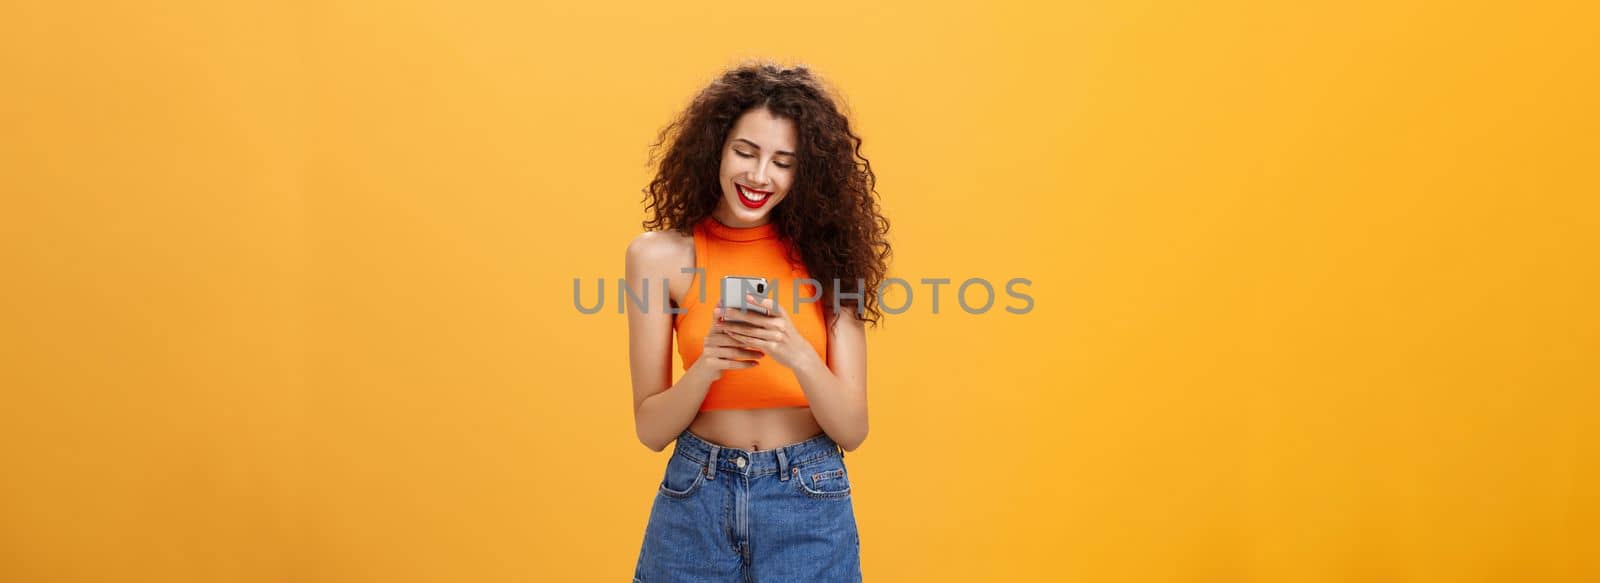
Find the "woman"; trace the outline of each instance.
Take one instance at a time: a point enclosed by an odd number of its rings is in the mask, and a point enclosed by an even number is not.
[[[628,322],[634,410],[638,439],[655,452],[674,442],[647,524],[634,581],[859,581],[859,539],[843,454],[860,446],[867,434],[865,322],[876,325],[881,315],[875,294],[890,258],[886,221],[878,211],[873,170],[859,151],[861,142],[820,81],[806,68],[751,62],[729,70],[701,91],[679,117],[662,130],[654,151],[665,150],[645,198],[651,217],[626,252],[626,281],[631,290],[644,292],[644,305],[629,304]],[[748,294],[749,309],[720,308],[739,303],[722,293],[722,275],[760,277],[770,284],[769,297]],[[684,371],[674,384],[670,356],[675,333]],[[650,303],[648,290],[661,291],[664,282],[666,299]]]

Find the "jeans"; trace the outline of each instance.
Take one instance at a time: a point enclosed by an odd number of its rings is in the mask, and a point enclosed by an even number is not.
[[[637,583],[663,583],[685,581],[770,582],[789,581],[860,581],[860,541],[851,500],[851,485],[840,448],[824,433],[797,443],[759,451],[727,447],[705,440],[685,429],[676,440],[652,506],[633,580]]]

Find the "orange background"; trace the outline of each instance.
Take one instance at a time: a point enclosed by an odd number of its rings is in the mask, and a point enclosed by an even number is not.
[[[6,280],[0,318],[0,579],[8,581],[600,581],[629,577],[665,458],[634,440],[623,315],[581,315],[572,305],[572,278],[621,278],[625,244],[639,229],[647,143],[700,85],[743,56],[808,63],[843,91],[877,172],[901,278],[1029,277],[1036,308],[1028,315],[961,313],[946,286],[939,316],[925,300],[869,333],[871,435],[850,460],[868,580],[1291,581],[1600,581],[1597,414],[1597,62],[1590,3],[1446,3],[1405,0],[1355,3],[1113,2],[972,7],[969,3],[541,4],[455,2],[124,3],[29,2],[0,8],[0,253]]]

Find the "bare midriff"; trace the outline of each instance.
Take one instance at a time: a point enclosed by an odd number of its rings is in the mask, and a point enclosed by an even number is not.
[[[748,449],[755,451],[771,449],[804,441],[823,432],[809,407],[784,407],[756,409],[721,409],[701,411],[688,428],[694,434],[721,446]]]

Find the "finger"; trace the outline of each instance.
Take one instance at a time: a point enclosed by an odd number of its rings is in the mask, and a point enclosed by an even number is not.
[[[778,319],[774,315],[762,312],[760,306],[754,306],[748,310],[738,309],[730,310],[723,316],[723,321],[742,322],[746,322],[765,326]]]
[[[743,322],[738,322],[734,323],[726,323],[722,330],[727,333],[759,334],[761,331],[770,329],[770,327],[761,323]]]
[[[762,329],[769,330],[781,333],[791,325],[786,312],[783,311],[781,306],[769,299],[763,301],[768,305],[772,307],[776,310],[773,314],[761,314],[757,313],[747,316],[747,323],[754,325]]]
[[[757,350],[765,351],[774,346],[774,342],[767,340],[752,340],[747,344]]]
[[[720,316],[720,320],[726,322],[740,322],[749,321],[754,318],[759,317],[759,312],[754,312],[750,310],[738,308],[732,309],[724,309]]]
[[[760,358],[753,356],[743,356],[737,357],[730,356],[726,357],[719,357],[719,360],[737,363],[754,363],[759,362]]]
[[[753,342],[766,340],[769,338],[764,331],[752,330],[729,330],[728,335],[744,345],[749,345]]]
[[[738,339],[736,334],[750,334],[757,333],[762,329],[749,325],[726,325],[718,327],[706,337],[708,341],[735,341]]]
[[[760,296],[756,296],[752,294],[747,294],[746,304],[753,306],[760,307],[763,315],[770,316],[775,314],[777,302],[771,298]]]
[[[732,336],[724,335],[724,338],[720,339],[716,342],[707,344],[707,348],[715,348],[735,350],[750,350],[744,340]]]
[[[730,342],[729,346],[740,347],[744,347],[749,340],[746,336],[734,333],[729,333],[727,336]]]

